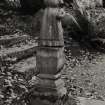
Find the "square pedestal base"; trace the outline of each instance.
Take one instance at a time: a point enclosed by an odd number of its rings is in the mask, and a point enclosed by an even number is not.
[[[39,47],[37,51],[36,60],[36,64],[38,72],[39,70],[39,75],[40,73],[43,74],[56,74],[62,70],[63,69],[65,60],[64,54],[63,50],[64,52],[64,48],[62,47],[58,48],[54,47]]]

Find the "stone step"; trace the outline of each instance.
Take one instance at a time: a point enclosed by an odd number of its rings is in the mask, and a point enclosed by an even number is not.
[[[35,43],[36,42],[32,43],[29,43],[25,45],[15,46],[14,46],[10,48],[4,48],[0,50],[0,59],[3,63],[3,61],[8,61],[14,63],[12,62],[17,62],[19,60],[26,58],[35,54],[36,52],[37,42]]]
[[[9,47],[15,44],[17,44],[27,40],[30,38],[28,35],[21,35],[16,34],[12,35],[8,35],[0,36],[0,45],[7,46]]]
[[[36,65],[36,58],[37,57],[34,56],[30,57],[26,59],[22,60],[19,62],[18,62],[10,67],[11,70],[12,68],[13,72],[22,74],[23,76],[24,74],[25,79],[31,79],[33,75],[36,75],[37,74]]]
[[[105,101],[98,100],[85,98],[83,97],[78,97],[79,103],[76,105],[105,105]]]

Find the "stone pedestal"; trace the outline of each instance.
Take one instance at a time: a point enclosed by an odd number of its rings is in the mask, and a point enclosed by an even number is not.
[[[39,72],[36,78],[35,85],[35,90],[33,94],[33,97],[31,105],[52,105],[50,104],[57,101],[55,100],[57,100],[63,97],[67,93],[64,82],[61,78],[61,70],[63,70],[65,59],[63,51],[65,49],[62,47],[39,47],[37,51],[36,60],[37,61],[36,64],[38,72]]]
[[[52,103],[57,102],[55,101],[63,97],[67,93],[64,82],[63,81],[61,78],[61,70],[63,70],[65,60],[64,53],[64,44],[63,35],[63,31],[60,19],[63,15],[63,12],[61,8],[58,8],[59,6],[62,2],[62,0],[44,0],[46,7],[44,11],[42,26],[40,35],[39,37],[38,46],[36,58],[36,63],[37,71],[39,72],[36,78],[35,85],[35,91],[34,91],[31,103],[31,105],[52,105]]]
[[[61,68],[62,70],[64,65],[65,60],[64,53],[63,54],[64,48],[63,47],[59,48],[60,47],[39,47],[37,51],[37,57],[36,55],[37,64],[36,65],[40,75],[41,72],[41,74],[45,74],[56,75],[60,70],[61,72]]]

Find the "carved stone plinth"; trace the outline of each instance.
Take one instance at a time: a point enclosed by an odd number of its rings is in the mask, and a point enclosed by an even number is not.
[[[36,61],[37,59],[37,64],[36,65],[40,75],[40,73],[43,74],[52,74],[50,75],[54,74],[58,73],[58,72],[62,70],[60,69],[63,69],[64,64],[65,60],[63,50],[65,49],[63,47],[59,48],[60,47],[39,47],[37,52]]]
[[[53,100],[54,102],[58,99],[63,97],[67,93],[64,82],[61,78],[61,76],[60,71],[63,70],[64,64],[65,59],[64,58],[63,47],[58,48],[54,47],[39,47],[37,51],[36,60],[37,61],[36,64],[39,74],[37,75],[35,83],[35,89],[36,89],[33,94],[34,94],[33,103],[32,105],[51,105],[52,102],[50,101]]]
[[[37,61],[36,65],[39,73],[37,76],[38,77],[37,80],[38,81],[36,85],[38,88],[39,86],[38,90],[43,92],[44,93],[49,94],[49,93],[53,95],[64,94],[66,93],[64,88],[64,84],[62,80],[60,78],[60,71],[63,69],[64,65],[64,60],[65,62],[64,57],[63,49],[61,46],[61,48],[45,47],[40,47],[37,52],[36,61]],[[64,91],[61,91],[62,90]]]

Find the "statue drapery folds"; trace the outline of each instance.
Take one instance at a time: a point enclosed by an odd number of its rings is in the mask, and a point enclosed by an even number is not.
[[[41,40],[40,43],[42,46],[41,42],[44,44],[42,45],[48,46],[46,45],[51,46],[62,46],[64,45],[63,40],[63,31],[61,23],[60,19],[61,21],[61,19],[65,14],[64,10],[58,6],[64,2],[61,0],[45,0],[45,3],[46,7],[44,11],[43,20],[42,25],[41,32],[39,40]],[[42,41],[45,40],[44,42]]]

